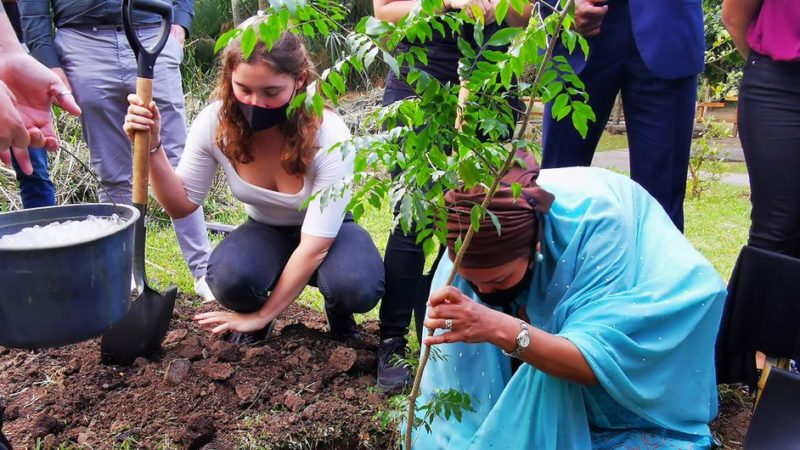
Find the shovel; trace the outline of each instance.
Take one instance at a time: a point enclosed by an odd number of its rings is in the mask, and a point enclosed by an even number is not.
[[[168,329],[177,296],[177,287],[171,286],[163,295],[149,286],[145,271],[145,250],[146,236],[145,219],[147,210],[149,157],[150,141],[148,132],[136,132],[134,138],[133,184],[133,205],[141,212],[134,229],[133,280],[139,295],[131,303],[130,310],[122,319],[103,334],[101,345],[101,357],[104,364],[130,365],[137,357],[148,356],[159,350]],[[169,36],[171,21],[171,4],[156,0],[122,0],[122,15],[125,32],[131,47],[136,55],[138,65],[137,74],[136,92],[146,106],[151,103],[154,69],[156,59],[163,49]],[[131,18],[135,8],[161,15],[161,31],[154,46],[148,49],[143,46],[136,33]]]

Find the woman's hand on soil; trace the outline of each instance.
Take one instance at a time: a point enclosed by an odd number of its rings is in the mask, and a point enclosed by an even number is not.
[[[494,318],[497,312],[481,304],[474,301],[455,287],[449,286],[437,290],[431,296],[428,302],[428,313],[424,323],[428,329],[444,329],[447,318],[453,322],[449,331],[435,336],[424,338],[423,343],[427,345],[434,345],[443,343],[462,342],[471,343],[486,342],[490,341],[494,330]]]
[[[134,94],[128,95],[129,106],[123,128],[128,137],[133,140],[135,132],[140,131],[150,131],[150,142],[153,146],[160,141],[160,132],[161,120],[160,113],[154,101],[151,101],[149,108],[146,108],[141,98]]]
[[[228,331],[249,332],[263,329],[270,322],[256,312],[244,314],[240,313],[225,311],[214,311],[195,315],[193,318],[202,328],[210,328],[212,333],[216,334]]]

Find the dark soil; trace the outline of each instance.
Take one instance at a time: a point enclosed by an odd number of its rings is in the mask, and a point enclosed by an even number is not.
[[[215,307],[192,308],[184,298],[177,307],[163,351],[151,361],[141,358],[129,367],[101,365],[98,339],[64,347],[33,352],[0,348],[0,394],[6,405],[4,430],[15,448],[59,446],[82,448],[202,448],[213,449],[256,448],[389,449],[391,436],[373,420],[374,414],[385,405],[385,399],[373,392],[377,327],[374,322],[364,324],[366,341],[355,349],[328,338],[323,315],[294,305],[279,318],[273,336],[261,347],[234,346],[193,325],[191,315],[202,310],[210,310]]]
[[[263,345],[252,347],[232,345],[193,325],[191,315],[214,307],[193,308],[185,297],[179,301],[163,351],[151,360],[141,358],[129,367],[101,365],[98,339],[66,347],[37,351],[0,349],[0,394],[6,405],[4,430],[16,448],[85,448],[232,449],[236,448],[315,449],[390,449],[391,433],[374,420],[375,413],[386,406],[385,399],[374,392],[377,323],[364,323],[365,343],[350,347],[330,339],[325,331],[325,318],[319,313],[293,305],[279,319],[272,337]],[[716,437],[728,449],[740,448],[750,420],[751,397],[737,387],[722,388],[719,418],[711,425]]]
[[[736,385],[720,386],[719,393],[719,413],[717,418],[711,425],[712,432],[723,449],[742,449],[743,445],[752,414],[754,397],[744,387]]]

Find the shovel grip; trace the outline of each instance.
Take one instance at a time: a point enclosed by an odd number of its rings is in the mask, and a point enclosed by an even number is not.
[[[150,148],[150,131],[136,131],[134,135],[133,178],[133,204],[146,205],[148,196],[148,179]],[[146,107],[152,100],[153,84],[153,80],[146,78],[137,78],[136,87],[136,93],[141,99]]]

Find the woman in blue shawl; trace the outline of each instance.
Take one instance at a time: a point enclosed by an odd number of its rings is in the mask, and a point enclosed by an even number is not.
[[[451,270],[454,244],[468,230],[470,208],[484,198],[482,189],[449,193],[448,239],[450,258],[443,258],[434,278],[425,326],[438,331],[424,342],[441,356],[431,359],[423,377],[418,407],[428,402],[438,391],[457,390],[470,395],[474,412],[465,412],[461,420],[434,418],[430,432],[415,430],[413,449],[674,449],[708,449],[713,441],[707,424],[718,414],[713,351],[726,289],[713,267],[688,243],[656,201],[644,189],[626,177],[595,168],[566,168],[538,171],[535,160],[527,158],[527,168],[512,169],[490,207],[502,225],[500,237],[487,214],[474,238],[452,287],[443,287]],[[521,183],[522,194],[514,199],[512,184]]]

